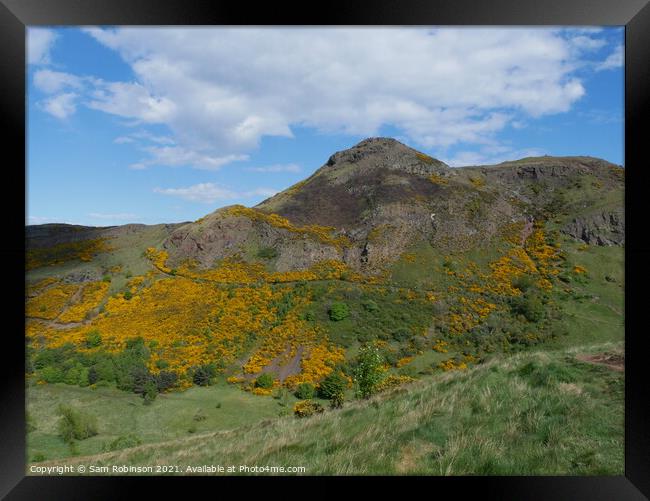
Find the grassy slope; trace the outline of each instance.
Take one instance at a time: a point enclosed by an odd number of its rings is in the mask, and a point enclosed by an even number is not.
[[[306,466],[308,474],[507,474],[623,474],[623,374],[575,360],[575,352],[621,350],[620,344],[593,345],[589,350],[570,349],[546,352],[527,352],[508,357],[500,356],[465,373],[447,373],[409,385],[367,401],[350,403],[344,409],[303,420],[287,417],[229,431],[199,434],[186,438],[88,457],[73,458],[66,462],[99,465],[128,464],[134,465],[163,464],[191,465],[216,464],[291,466]]]
[[[145,406],[140,396],[111,388],[98,388],[94,390],[62,384],[38,385],[27,388],[29,402],[28,409],[30,421],[37,428],[28,434],[28,447],[30,459],[42,455],[45,459],[71,456],[70,449],[59,436],[56,427],[57,420],[53,418],[54,410],[62,403],[97,417],[99,434],[91,438],[77,442],[78,453],[83,455],[94,454],[102,451],[104,445],[122,436],[133,434],[144,443],[153,443],[216,429],[225,430],[256,422],[266,418],[277,417],[281,408],[277,401],[269,397],[258,397],[223,382],[206,388],[194,387],[185,391],[160,395],[151,405]],[[205,416],[200,420],[194,420],[199,415]],[[294,399],[286,404],[291,405]]]
[[[103,444],[132,431],[147,445],[92,458],[100,464],[163,462],[168,455],[178,463],[199,464],[203,462],[307,465],[309,473],[412,473],[451,474],[474,473],[531,473],[620,474],[622,470],[623,408],[622,375],[567,359],[569,352],[621,348],[623,337],[623,251],[619,248],[593,247],[579,251],[579,244],[565,241],[569,262],[587,267],[590,279],[584,283],[571,282],[572,294],[561,298],[566,313],[562,321],[569,335],[536,347],[532,351],[499,360],[465,374],[455,373],[424,378],[397,394],[377,397],[375,403],[350,403],[345,409],[301,422],[291,417],[272,420],[284,409],[270,397],[255,397],[232,387],[193,388],[185,392],[161,396],[151,407],[143,406],[141,397],[106,388],[94,390],[58,385],[30,387],[28,409],[37,429],[28,435],[29,458],[70,456],[69,448],[57,437],[53,412],[58,402],[65,402],[98,416],[100,435],[77,443],[80,456],[100,453]],[[398,284],[443,288],[446,281],[435,265],[442,266],[443,256],[432,256],[433,248],[416,248],[416,266],[397,265],[392,277]],[[412,362],[418,370],[449,356],[429,351]],[[563,383],[533,384],[546,374],[559,373]],[[343,338],[351,328],[341,321],[330,335]],[[516,372],[531,361],[546,368],[533,367],[531,375]],[[358,312],[363,297],[344,297]],[[197,422],[192,417],[200,410],[207,418]],[[326,321],[326,304],[316,315]],[[487,254],[468,257],[474,260],[493,258]],[[264,427],[253,425],[266,418]],[[417,263],[428,263],[425,270]],[[326,293],[324,299],[335,299]]]

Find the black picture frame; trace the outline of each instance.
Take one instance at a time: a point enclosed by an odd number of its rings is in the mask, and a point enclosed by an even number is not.
[[[426,482],[422,487],[433,493],[443,486],[466,495],[500,499],[636,500],[650,498],[650,416],[645,377],[644,330],[634,328],[642,325],[650,250],[650,241],[644,227],[649,197],[644,193],[650,185],[649,156],[644,134],[650,127],[650,7],[647,0],[436,0],[377,0],[365,3],[335,0],[320,4],[280,5],[271,2],[255,4],[193,0],[0,0],[0,65],[2,88],[0,121],[4,139],[5,192],[3,197],[4,233],[0,248],[5,278],[10,278],[3,309],[4,319],[12,319],[4,333],[1,369],[2,401],[0,408],[0,494],[8,499],[124,499],[137,482],[168,490],[168,479],[84,477],[25,477],[24,343],[21,331],[24,327],[24,212],[19,209],[20,196],[25,196],[25,179],[19,169],[25,165],[25,30],[27,26],[50,25],[472,25],[625,25],[625,151],[626,183],[625,213],[627,229],[625,252],[625,333],[625,475],[618,477],[528,477],[414,478],[394,477],[395,481]],[[242,484],[241,479],[219,479],[220,490],[226,481]]]

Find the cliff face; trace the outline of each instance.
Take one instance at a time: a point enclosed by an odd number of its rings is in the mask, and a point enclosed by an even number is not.
[[[600,211],[587,215],[574,218],[562,231],[568,235],[592,245],[623,245],[625,240],[625,229],[624,212],[622,208],[614,208],[610,210]]]
[[[340,259],[353,268],[370,273],[394,260],[416,241],[425,240],[434,246],[451,252],[479,247],[515,223],[523,223],[530,218],[555,220],[566,234],[596,245],[622,245],[624,240],[623,195],[623,169],[605,161],[589,157],[536,157],[490,166],[452,168],[393,139],[371,137],[350,149],[333,154],[312,176],[250,209],[235,206],[220,209],[196,222],[177,227],[164,243],[172,264],[193,258],[203,267],[212,266],[216,260],[234,256],[253,261],[266,249],[272,249],[268,264],[279,271],[303,269],[325,259]]]

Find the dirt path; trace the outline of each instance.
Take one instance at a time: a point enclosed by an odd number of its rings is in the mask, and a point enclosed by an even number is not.
[[[623,354],[613,353],[601,353],[599,354],[594,354],[590,355],[586,354],[580,354],[576,356],[576,359],[585,362],[604,366],[612,370],[620,372],[624,372],[625,367]]]
[[[534,221],[532,217],[531,218],[527,220],[521,232],[521,246],[525,246],[524,245],[528,237],[532,234],[534,225]]]

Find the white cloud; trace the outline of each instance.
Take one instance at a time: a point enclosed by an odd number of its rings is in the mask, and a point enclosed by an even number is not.
[[[260,167],[249,167],[245,168],[245,170],[254,172],[269,173],[287,172],[296,173],[301,172],[300,166],[296,164],[277,164],[275,165],[266,166]]]
[[[143,141],[163,145],[174,145],[175,143],[174,139],[168,136],[156,135],[144,130],[142,130],[128,135],[116,137],[113,142],[116,144],[129,144],[141,142]]]
[[[78,89],[82,89],[82,80],[80,77],[67,73],[43,69],[35,72],[33,79],[35,87],[44,92],[50,94],[56,93],[68,88]]]
[[[222,166],[233,162],[247,160],[248,155],[238,155],[232,154],[219,157],[212,156],[205,154],[179,146],[147,146],[142,149],[150,154],[150,158],[131,165],[131,169],[142,169],[152,166],[169,166],[173,167],[186,166],[191,166],[197,169],[206,170],[217,170]]]
[[[177,197],[194,202],[198,202],[210,204],[220,201],[229,201],[257,197],[270,197],[279,191],[268,188],[258,188],[254,190],[242,192],[236,192],[212,183],[200,183],[195,185],[183,188],[155,188],[153,192]]]
[[[89,213],[88,216],[94,219],[111,220],[119,221],[132,220],[137,220],[141,218],[135,214],[129,213],[117,213],[113,214],[99,213]]]
[[[455,145],[491,145],[500,131],[539,116],[568,111],[586,92],[576,70],[591,64],[582,58],[606,45],[599,29],[497,28],[126,28],[112,29],[90,28],[84,31],[122,56],[134,73],[134,81],[114,82],[50,71],[35,74],[35,85],[45,92],[58,93],[42,108],[63,119],[75,111],[74,93],[80,93],[79,104],[130,120],[130,126],[140,126],[142,130],[115,138],[118,144],[132,143],[147,155],[130,166],[139,170],[153,165],[182,166],[215,170],[230,162],[245,160],[264,136],[292,137],[292,127],[311,127],[324,134],[334,132],[365,136],[377,135],[383,126],[390,125],[411,144],[443,151]],[[145,129],[151,125],[167,127],[171,135],[156,135]],[[605,69],[617,65],[616,52],[596,68]],[[266,167],[253,167],[252,171],[273,173]]]
[[[142,84],[130,82],[109,82],[97,81],[97,86],[91,94],[91,100],[86,104],[91,108],[128,118],[132,118],[145,123],[165,123],[173,117],[175,105],[170,99],[163,97],[154,97]]]
[[[607,58],[602,62],[596,66],[596,70],[599,71],[619,68],[624,65],[624,53],[623,44],[617,46]]]
[[[127,144],[134,143],[135,141],[132,137],[126,136],[122,136],[115,138],[113,142],[116,144]]]
[[[41,28],[27,28],[27,60],[28,64],[50,64],[50,52],[57,38],[57,36],[55,32],[49,29]]]
[[[459,151],[451,157],[443,160],[444,162],[453,167],[488,165],[497,164],[506,161],[528,157],[540,156],[546,153],[543,150],[535,148],[521,149],[517,149],[504,145],[492,145],[481,148],[476,151]]]
[[[573,73],[580,53],[603,46],[597,31],[584,31],[570,37],[555,29],[506,29],[496,28],[464,29],[332,28],[328,29],[216,28],[147,28],[87,29],[98,41],[119,52],[134,70],[138,83],[113,84],[96,95],[92,107],[147,123],[163,123],[169,126],[180,145],[198,151],[239,154],[257,146],[262,136],[291,136],[291,126],[312,126],[321,131],[374,136],[383,124],[397,126],[412,142],[429,147],[445,147],[460,142],[485,143],[519,114],[536,116],[567,111],[585,93],[582,83]]]
[[[585,34],[581,34],[570,39],[570,43],[578,50],[583,50],[587,51],[594,50],[601,48],[607,44],[607,42],[601,38],[594,38]]]
[[[31,215],[27,217],[26,224],[29,225],[51,224],[55,223],[62,224],[81,225],[81,223],[67,220],[66,218],[57,217],[37,216]]]
[[[40,103],[41,108],[48,113],[59,119],[65,119],[76,112],[76,102],[78,94],[71,92],[56,95],[41,102]]]

